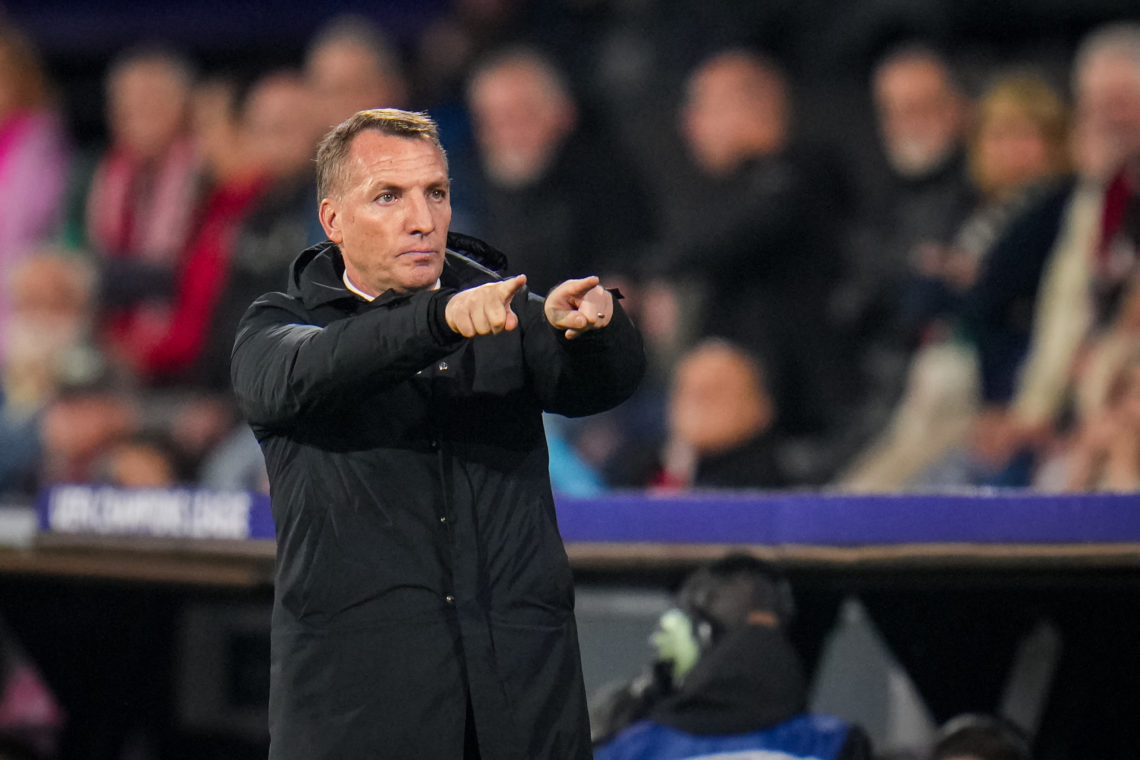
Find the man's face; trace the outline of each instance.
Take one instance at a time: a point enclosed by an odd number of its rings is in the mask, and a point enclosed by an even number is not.
[[[1110,177],[1128,159],[1140,154],[1140,71],[1131,58],[1107,53],[1091,59],[1079,73],[1077,81],[1077,148],[1075,152],[1078,168],[1083,175],[1103,179]]]
[[[255,153],[255,161],[276,175],[286,177],[311,172],[313,155],[318,137],[312,123],[299,115],[313,110],[316,106],[311,91],[302,80],[284,76],[262,82],[250,93],[244,113],[244,124],[249,137],[249,150]]]
[[[321,222],[330,240],[340,246],[348,275],[354,284],[371,295],[378,295],[389,289],[404,293],[427,289],[434,285],[442,272],[447,234],[451,217],[449,186],[446,163],[439,149],[426,138],[393,136],[367,129],[353,138],[347,160],[344,186],[334,189],[333,196],[322,201],[320,211]]]
[[[179,137],[185,124],[189,90],[177,73],[161,61],[140,61],[129,66],[115,76],[109,84],[108,116],[110,129],[117,143],[142,159],[158,157]]]
[[[731,350],[718,347],[697,350],[684,359],[676,369],[668,411],[670,433],[702,455],[727,451],[764,431],[771,420],[771,409],[767,394],[760,389],[761,380],[746,360]]]
[[[935,62],[923,59],[906,59],[888,65],[876,75],[875,96],[884,148],[892,167],[903,176],[919,176],[935,168],[953,151],[961,136],[964,124],[964,105],[950,84],[947,73]]]
[[[541,73],[522,64],[512,64],[484,73],[471,89],[469,101],[475,128],[475,135],[485,167],[496,182],[509,187],[518,187],[535,181],[542,176],[556,156],[558,150],[574,127],[575,116],[573,107]]]
[[[334,125],[361,110],[402,106],[403,88],[398,78],[385,72],[374,54],[358,43],[328,43],[313,53],[306,65],[306,77],[320,101],[322,120]]]
[[[780,150],[786,142],[786,102],[782,84],[774,73],[760,70],[752,63],[730,54],[701,66],[690,78],[680,116],[680,128],[692,156],[700,168],[713,176],[730,174],[747,158],[769,155]]]
[[[702,168],[714,174],[728,173],[735,166],[738,152],[735,139],[745,109],[741,106],[742,89],[734,74],[728,67],[715,65],[696,74],[689,83],[686,99],[681,116],[682,131],[693,157]]]

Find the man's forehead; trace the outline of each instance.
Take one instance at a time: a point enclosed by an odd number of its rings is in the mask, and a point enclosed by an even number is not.
[[[390,135],[374,130],[366,130],[355,137],[351,143],[348,157],[352,172],[361,182],[382,181],[385,176],[403,175],[420,176],[438,174],[446,178],[447,170],[443,155],[439,148],[427,137]]]
[[[1106,53],[1091,58],[1080,72],[1079,78],[1080,84],[1084,87],[1103,85],[1107,83],[1118,86],[1122,84],[1127,85],[1135,85],[1140,91],[1140,65],[1135,60],[1125,56]]]

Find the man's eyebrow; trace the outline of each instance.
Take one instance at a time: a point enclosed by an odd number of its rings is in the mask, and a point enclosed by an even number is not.
[[[370,180],[366,186],[368,194],[384,192],[401,192],[406,189],[402,186],[393,182],[381,179],[376,180]]]
[[[406,192],[408,188],[405,186],[394,182],[382,179],[370,180],[366,186],[368,193],[391,192],[401,193]],[[451,181],[450,177],[443,177],[426,183],[426,187],[433,189],[442,188],[446,189],[450,187]]]

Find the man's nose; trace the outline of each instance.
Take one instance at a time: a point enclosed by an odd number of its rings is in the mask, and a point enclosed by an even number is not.
[[[427,199],[413,194],[409,199],[407,207],[407,225],[411,234],[425,235],[430,233],[434,230],[435,222]]]

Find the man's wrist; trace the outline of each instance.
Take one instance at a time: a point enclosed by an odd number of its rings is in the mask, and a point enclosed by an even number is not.
[[[441,289],[434,292],[429,303],[428,311],[429,331],[436,342],[442,345],[456,342],[463,337],[451,327],[447,319],[446,312],[448,304],[457,291],[453,289]]]

